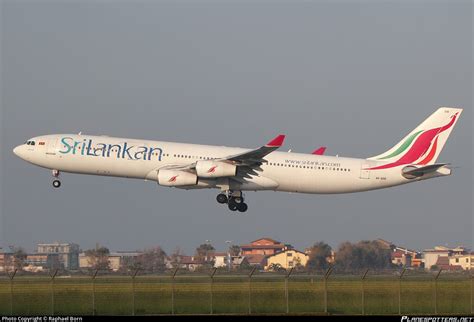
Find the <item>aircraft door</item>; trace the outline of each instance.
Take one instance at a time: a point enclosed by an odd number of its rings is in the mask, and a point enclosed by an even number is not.
[[[370,179],[370,170],[367,169],[370,168],[370,164],[364,163],[363,163],[361,167],[360,174],[360,179]]]

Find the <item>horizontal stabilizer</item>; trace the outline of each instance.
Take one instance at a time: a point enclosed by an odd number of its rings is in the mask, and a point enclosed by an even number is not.
[[[441,163],[439,164],[435,164],[419,167],[412,165],[407,166],[402,169],[402,175],[408,179],[412,179],[421,177],[429,175],[450,175],[452,170],[447,167],[448,163]]]

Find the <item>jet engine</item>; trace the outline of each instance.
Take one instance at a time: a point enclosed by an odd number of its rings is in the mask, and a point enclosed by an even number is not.
[[[237,166],[229,163],[209,160],[203,161],[197,161],[196,168],[196,172],[198,177],[203,178],[211,178],[226,177],[235,176],[237,171]]]
[[[188,186],[196,185],[198,180],[197,176],[196,174],[184,171],[167,169],[162,169],[164,170],[159,170],[158,175],[158,184],[165,186],[171,187]]]

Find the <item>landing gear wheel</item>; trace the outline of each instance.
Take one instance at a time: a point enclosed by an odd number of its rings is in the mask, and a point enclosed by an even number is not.
[[[221,193],[222,194],[217,195],[216,199],[218,203],[223,204],[224,204],[228,203],[228,199],[226,195]]]
[[[238,210],[238,205],[240,205],[236,203],[234,199],[235,198],[230,198],[228,202],[228,206],[229,210],[234,211]]]
[[[52,182],[54,188],[59,188],[61,186],[61,182],[58,180],[54,180],[53,183]]]
[[[238,204],[237,209],[240,212],[246,212],[248,208],[248,205],[246,203],[242,202]]]

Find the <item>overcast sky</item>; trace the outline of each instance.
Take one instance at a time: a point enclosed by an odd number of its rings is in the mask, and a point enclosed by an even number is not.
[[[412,248],[421,249],[439,245],[473,245],[472,45],[472,1],[359,1],[274,1],[220,2],[186,1],[1,1],[1,189],[0,244],[21,246],[31,251],[38,242],[65,241],[76,242],[84,249],[93,247],[96,242],[115,250],[135,250],[161,245],[169,254],[178,246],[188,253],[208,239],[220,250],[226,249],[226,239],[240,245],[266,235],[302,249],[321,239],[336,247],[342,242],[381,238]],[[256,148],[280,132],[288,135],[284,148],[307,153],[324,144],[331,155],[367,157],[386,151],[440,106],[464,107],[464,111],[439,160],[457,166],[452,176],[383,190],[345,195],[310,195],[268,192],[246,193],[249,209],[245,215],[232,213],[214,200],[218,190],[186,191],[161,187],[154,182],[64,174],[61,190],[52,189],[50,172],[27,163],[13,156],[12,149],[32,136],[54,133],[106,134],[112,136]]]

